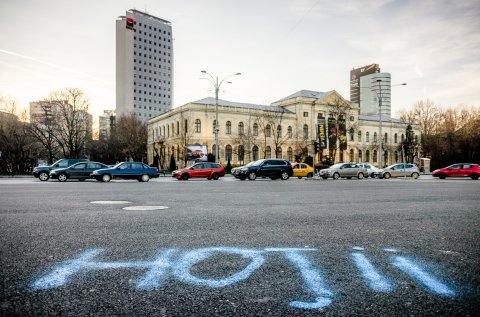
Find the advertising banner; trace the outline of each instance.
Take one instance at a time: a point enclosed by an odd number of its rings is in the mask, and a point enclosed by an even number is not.
[[[206,145],[196,144],[190,144],[188,145],[187,146],[187,161],[207,161],[207,153],[208,155],[207,147]]]
[[[318,118],[317,121],[317,139],[319,142],[320,147],[321,149],[325,149],[327,146],[326,135],[326,131],[325,118]]]
[[[338,132],[337,129],[336,119],[331,116],[328,120],[328,129],[329,149],[333,151],[336,147],[337,141],[337,137],[339,142],[339,150],[347,150],[346,121],[345,119],[338,119]]]

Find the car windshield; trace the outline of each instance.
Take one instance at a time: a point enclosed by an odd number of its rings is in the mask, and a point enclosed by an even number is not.
[[[113,168],[117,168],[121,166],[124,162],[120,162],[122,163],[119,163],[113,166]]]
[[[394,165],[387,166],[386,169],[392,169],[399,164],[392,164]]]
[[[344,163],[340,163],[338,164],[333,165],[329,168],[333,169],[336,169],[342,166]]]
[[[253,161],[252,166],[258,166],[262,164],[265,160],[259,160],[254,162]]]

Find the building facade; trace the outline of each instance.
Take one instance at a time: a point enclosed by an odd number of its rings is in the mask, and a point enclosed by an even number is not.
[[[102,140],[108,139],[114,126],[115,126],[116,118],[115,110],[104,110],[102,115],[99,116],[99,139]]]
[[[225,165],[229,160],[233,166],[240,165],[263,158],[282,158],[291,161],[303,160],[308,156],[314,156],[317,163],[329,156],[334,162],[370,162],[378,166],[379,159],[380,125],[379,116],[361,115],[359,106],[348,101],[335,91],[321,92],[302,90],[269,105],[259,105],[231,102],[219,100],[218,112],[219,124],[219,161]],[[216,108],[214,98],[205,98],[171,110],[148,121],[148,162],[153,163],[156,157],[160,165],[167,166],[172,154],[180,167],[185,165],[184,159],[187,146],[192,144],[205,145],[210,153],[215,154],[215,141],[214,132]],[[407,124],[387,116],[382,116],[383,152],[383,163],[388,164],[402,161],[400,145],[405,136]],[[323,122],[325,127],[325,147],[315,154],[313,144],[318,138],[318,124]],[[419,131],[415,130],[418,139]]]
[[[121,116],[132,113],[144,121],[170,110],[172,106],[173,96],[173,43],[172,26],[170,22],[143,12],[131,9],[127,11],[125,16],[118,17],[116,21],[116,115]]]

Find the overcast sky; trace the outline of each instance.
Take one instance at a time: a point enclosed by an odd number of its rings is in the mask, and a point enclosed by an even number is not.
[[[480,105],[480,83],[476,77],[480,72],[480,0],[455,1],[427,0],[410,1],[312,0],[173,1],[169,0],[142,1],[124,0],[0,0],[0,94],[15,98],[21,107],[27,107],[29,102],[46,97],[50,91],[67,87],[83,88],[91,102],[91,112],[96,116],[104,109],[115,109],[115,19],[131,7],[172,22],[174,42],[174,107],[209,96],[214,96],[210,84],[200,78],[203,69],[221,77],[238,72],[243,74],[234,78],[233,83],[223,87],[219,98],[239,102],[268,104],[302,89],[321,91],[336,90],[349,100],[349,73],[352,68],[378,62],[383,72],[391,73],[393,84],[406,82],[408,86],[392,87],[392,113],[428,97],[442,106],[452,106],[461,104]]]

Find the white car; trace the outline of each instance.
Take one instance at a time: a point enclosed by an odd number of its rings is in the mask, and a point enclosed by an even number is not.
[[[364,176],[367,177],[369,176],[373,178],[378,177],[378,175],[380,171],[380,169],[379,169],[371,164],[372,163],[360,163],[356,164],[366,169],[367,171],[367,175]]]

